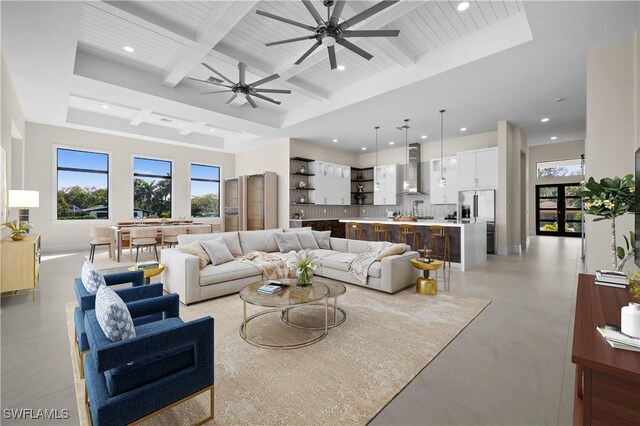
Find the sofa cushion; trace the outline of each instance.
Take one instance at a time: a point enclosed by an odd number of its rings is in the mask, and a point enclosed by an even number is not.
[[[233,256],[227,247],[223,239],[221,238],[217,238],[215,239],[201,242],[202,247],[206,252],[210,259],[212,265],[217,266],[234,260]]]
[[[368,241],[352,240],[347,240],[348,242],[348,250],[346,250],[350,253],[360,254],[365,252],[368,247],[369,243]]]
[[[286,262],[292,257],[293,257],[297,254],[289,252],[287,253],[274,252],[272,254],[280,258]]]
[[[214,239],[220,237],[222,237],[230,252],[235,256],[242,256],[242,251],[238,235],[238,232],[226,232],[222,233],[202,234],[184,234],[178,236],[179,246],[182,246],[190,243],[194,241],[205,241]]]
[[[339,238],[331,237],[330,239],[330,243],[331,249],[336,251],[343,252],[348,252],[348,242],[349,240],[343,238]]]
[[[312,250],[312,253],[318,257],[320,259],[322,259],[328,256],[330,256],[334,254],[340,254],[340,251],[322,249],[318,249],[316,250]]]
[[[376,257],[376,261],[379,261],[388,256],[401,254],[405,252],[406,247],[405,244],[392,244],[391,246],[387,248],[382,250]]]
[[[330,240],[331,231],[312,231],[314,237],[319,248],[322,249],[330,250],[331,249]]]
[[[241,247],[243,254],[247,254],[252,251],[271,252],[278,252],[278,246],[274,234],[284,232],[280,229],[271,229],[273,230],[255,231],[240,231],[238,234]]]
[[[85,261],[82,267],[81,274],[81,281],[86,290],[91,294],[97,294],[98,288],[102,285],[106,285],[104,277],[99,271],[93,263],[89,261]]]
[[[302,250],[298,239],[294,233],[283,233],[281,234],[274,234],[276,239],[277,244],[280,252],[285,253],[292,251],[298,251]]]
[[[312,230],[312,227],[303,227],[299,228],[285,228],[283,231],[286,233],[303,232],[303,231]]]
[[[220,265],[208,265],[200,271],[200,286],[204,286],[251,277],[255,276],[257,281],[261,279],[261,273],[258,268],[250,264],[242,262],[238,260],[234,260]]]
[[[179,247],[176,249],[182,252],[195,256],[199,258],[199,269],[204,268],[210,261],[209,255],[207,253],[203,248],[200,241],[193,241],[192,243]]]
[[[320,249],[313,234],[312,231],[303,231],[295,233],[302,249],[315,250]]]
[[[112,290],[105,285],[99,287],[96,296],[95,305],[96,317],[101,329],[105,335],[111,342],[115,342],[135,337],[136,333],[131,315],[124,301]]]
[[[348,261],[356,257],[358,255],[351,253],[345,253],[333,252],[336,254],[331,254],[321,259],[321,265],[323,269],[325,268],[343,271],[348,273]],[[381,262],[376,261],[369,267],[368,274],[369,276],[379,278],[381,277]]]

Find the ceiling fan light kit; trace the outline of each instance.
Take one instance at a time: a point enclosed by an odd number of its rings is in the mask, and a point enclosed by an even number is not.
[[[400,30],[347,30],[351,27],[391,6],[400,0],[384,0],[346,20],[339,22],[347,0],[324,0],[323,4],[327,9],[327,20],[324,20],[310,0],[302,0],[302,2],[312,16],[316,23],[315,27],[283,17],[259,10],[255,11],[258,14],[282,22],[305,29],[315,33],[311,35],[267,43],[266,46],[270,46],[315,39],[315,43],[294,63],[298,66],[319,47],[323,46],[327,48],[331,70],[338,68],[335,47],[336,43],[367,60],[373,59],[372,55],[345,39],[352,37],[398,37]]]

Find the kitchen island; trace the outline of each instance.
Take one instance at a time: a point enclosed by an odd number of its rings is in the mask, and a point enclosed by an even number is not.
[[[451,221],[428,219],[415,221],[396,221],[386,218],[343,218],[338,221],[345,224],[345,231],[347,222],[354,222],[362,224],[365,230],[365,240],[373,241],[371,225],[375,223],[383,223],[389,225],[392,235],[392,241],[399,242],[399,224],[407,224],[416,226],[420,235],[419,248],[430,248],[429,234],[431,226],[438,225],[445,226],[449,235],[449,240],[451,252],[451,266],[459,267],[462,271],[487,261],[487,223],[482,221],[475,222]]]

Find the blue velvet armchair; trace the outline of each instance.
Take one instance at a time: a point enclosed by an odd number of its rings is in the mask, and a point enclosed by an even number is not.
[[[128,308],[132,316],[145,316],[161,313],[163,320],[135,326],[136,337],[113,343],[108,340],[99,325],[94,310],[87,311],[85,318],[85,327],[91,351],[85,355],[85,380],[88,410],[94,425],[118,425],[145,420],[180,403],[210,390],[210,414],[197,424],[212,420],[214,413],[214,320],[210,316],[185,323],[178,317],[179,301],[177,293],[163,296],[129,303]]]
[[[136,301],[163,295],[163,284],[144,285],[144,275],[143,271],[135,271],[133,272],[128,272],[104,275],[107,286],[126,284],[130,283],[131,287],[114,290],[125,303]],[[89,293],[84,286],[80,278],[76,278],[74,282],[74,290],[76,295],[78,306],[74,312],[74,321],[76,336],[76,344],[79,360],[81,375],[83,374],[83,355],[90,350],[85,330],[84,320],[86,311],[90,310],[95,308],[95,295]],[[135,325],[140,325],[161,319],[161,315],[153,314],[133,318]]]

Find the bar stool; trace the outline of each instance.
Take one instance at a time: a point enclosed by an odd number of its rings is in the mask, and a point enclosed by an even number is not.
[[[170,248],[178,244],[178,235],[185,234],[187,233],[187,228],[180,226],[168,226],[162,228],[162,248],[164,248],[165,244]]]
[[[419,244],[420,234],[417,227],[415,225],[405,224],[399,224],[399,233],[400,241],[410,246],[412,251],[417,251]],[[409,242],[412,237],[412,243]]]
[[[160,262],[159,260],[156,243],[156,239],[158,231],[157,227],[132,227],[130,233],[130,257],[132,254],[132,248],[135,247],[136,249],[136,257],[135,262],[138,262],[139,250],[146,247],[150,248],[153,247],[155,252],[156,261]]]
[[[450,239],[448,231],[446,227],[441,225],[434,225],[429,227],[429,234],[430,248],[433,259],[443,260],[443,269],[445,284],[445,288],[448,292],[449,286],[449,281],[451,266],[451,256]],[[448,271],[447,268],[447,262],[448,264]]]
[[[191,225],[187,227],[187,233],[190,234],[205,234],[212,233],[212,229],[210,225]]]
[[[374,223],[371,225],[372,233],[372,240],[377,241],[384,241],[391,242],[391,231],[388,225],[383,223]]]
[[[95,254],[95,250],[96,246],[108,245],[109,247],[111,244],[111,238],[110,233],[111,231],[109,227],[92,227],[90,230],[90,235],[92,239],[90,243],[90,253],[89,258],[90,262],[94,261]]]
[[[365,229],[361,223],[353,222],[347,222],[346,225],[347,233],[346,238],[350,239],[365,240]]]

